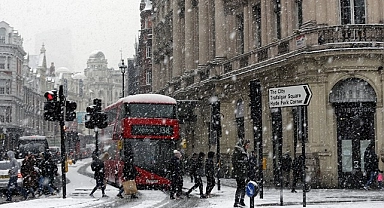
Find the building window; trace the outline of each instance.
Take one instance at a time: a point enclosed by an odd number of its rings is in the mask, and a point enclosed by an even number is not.
[[[365,24],[365,0],[340,0],[341,20],[341,24]]]
[[[255,46],[257,47],[261,47],[261,13],[261,9],[260,2],[253,7],[253,22],[255,23],[253,31],[254,33]]]
[[[151,58],[151,46],[147,45],[146,50],[146,58]]]
[[[299,29],[302,26],[303,22],[303,17],[302,4],[302,0],[296,0],[297,17],[297,24]]]
[[[5,44],[6,30],[5,28],[0,28],[0,43]]]
[[[239,14],[241,15],[237,15],[237,29],[238,27],[237,34],[237,43],[239,51],[237,51],[241,54],[245,53],[244,52],[244,18],[243,14]]]
[[[10,94],[10,80],[2,79],[0,79],[0,94]]]
[[[276,37],[279,39],[281,39],[281,4],[280,0],[275,0],[275,6],[274,11],[276,15]]]
[[[9,123],[12,122],[12,111],[11,106],[3,106],[1,107],[0,108],[0,122],[4,123],[5,122]]]
[[[151,85],[152,81],[152,76],[151,71],[147,71],[146,74],[146,85]]]

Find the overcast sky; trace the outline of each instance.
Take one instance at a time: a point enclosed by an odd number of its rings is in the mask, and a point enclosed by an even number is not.
[[[118,64],[121,59],[121,50],[123,59],[132,58],[134,54],[134,46],[135,42],[138,38],[140,27],[140,14],[139,5],[141,0],[38,0],[34,1],[16,0],[0,0],[0,21],[5,21],[15,30],[17,30],[24,40],[23,45],[25,51],[33,56],[38,54],[43,43],[45,44],[48,66],[49,67],[51,62],[55,62],[56,68],[61,67],[66,67],[74,71],[82,71],[86,68],[86,64],[89,56],[93,51],[98,50],[102,51],[105,55],[108,62],[108,67],[118,68]]]

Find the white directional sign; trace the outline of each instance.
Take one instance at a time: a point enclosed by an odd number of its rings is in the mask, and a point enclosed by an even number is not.
[[[275,88],[270,88],[269,91],[269,104],[270,108],[285,107],[308,105],[312,96],[312,93],[308,85],[296,85],[298,86],[294,86]]]

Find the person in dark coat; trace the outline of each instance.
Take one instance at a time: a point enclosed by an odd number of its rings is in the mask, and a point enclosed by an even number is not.
[[[128,158],[124,160],[123,175],[123,180],[126,181],[131,180],[135,180],[135,179],[138,174],[138,173],[135,167],[133,162],[133,158]],[[117,195],[117,197],[121,198],[125,198],[122,195],[123,191],[124,193],[124,188],[125,187],[121,186],[119,191]],[[139,198],[135,195],[137,194],[133,194],[132,193],[131,198]]]
[[[209,152],[208,153],[207,158],[205,164],[205,173],[207,180],[206,192],[205,196],[208,197],[210,197],[211,192],[213,189],[215,185],[215,177],[214,179],[215,173],[215,164],[213,160],[215,153],[211,151]]]
[[[291,191],[292,193],[296,193],[296,185],[299,180],[303,182],[304,182],[303,177],[303,171],[304,161],[304,157],[303,155],[299,155],[298,157],[294,159],[292,167],[293,175],[292,189]]]
[[[52,156],[50,152],[46,152],[43,154],[44,158],[43,161],[38,165],[40,170],[40,174],[39,185],[38,195],[41,196],[43,193],[45,188],[47,188],[49,192],[49,194],[54,195],[58,194],[57,193],[56,188],[53,184],[54,179],[58,174],[58,168],[55,162],[53,161]]]
[[[244,141],[240,140],[236,145],[232,156],[232,162],[234,174],[235,180],[236,178],[237,188],[235,194],[235,200],[234,207],[238,207],[245,206],[244,200],[246,183],[248,179],[249,164],[248,157],[247,149],[249,148],[250,143],[249,139]]]
[[[27,154],[25,158],[22,162],[21,168],[21,172],[23,179],[23,188],[25,192],[25,198],[27,198],[29,194],[32,194],[32,197],[35,198],[35,192],[38,187],[38,181],[39,175],[36,169],[36,161],[33,155],[31,154]]]
[[[170,192],[170,199],[175,199],[175,193],[177,198],[181,198],[182,193],[183,179],[183,170],[181,158],[182,157],[181,153],[177,150],[174,150],[174,156],[171,158],[169,166],[169,171],[171,183]]]
[[[15,189],[20,193],[24,195],[24,192],[22,188],[17,184],[18,174],[20,168],[20,164],[18,162],[15,157],[15,153],[12,151],[8,151],[7,154],[9,161],[10,159],[10,164],[11,168],[9,170],[9,179],[7,187],[7,191],[6,193],[7,197],[6,201],[12,201],[12,191]]]
[[[96,185],[89,195],[92,197],[94,197],[93,193],[98,189],[101,189],[102,193],[102,197],[107,197],[107,195],[105,193],[106,186],[104,182],[105,175],[104,162],[96,155],[98,154],[93,154],[93,160],[91,164],[91,168],[93,172],[94,170],[94,178],[96,181]]]
[[[285,153],[282,158],[282,164],[281,169],[282,167],[283,178],[285,183],[285,187],[289,187],[290,178],[290,174],[292,165],[292,160],[289,154],[290,153]]]
[[[194,172],[191,173],[193,174],[195,183],[194,184],[188,191],[185,195],[189,198],[192,191],[198,187],[200,192],[200,198],[206,198],[206,197],[203,192],[203,184],[202,177],[205,175],[204,170],[204,165],[205,153],[201,152],[200,152],[198,156],[197,161],[194,168]]]
[[[194,152],[188,162],[188,166],[189,174],[191,179],[191,183],[193,183],[194,175],[192,174],[196,171],[195,170],[197,159],[197,154],[195,153]]]
[[[375,152],[375,148],[374,145],[369,145],[364,153],[364,164],[365,164],[364,168],[367,174],[367,177],[368,179],[364,187],[365,190],[368,190],[370,186],[376,179],[379,171],[378,162],[378,158]]]

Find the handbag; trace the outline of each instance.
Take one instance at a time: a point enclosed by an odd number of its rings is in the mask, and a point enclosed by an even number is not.
[[[128,181],[124,181],[123,184],[124,191],[126,195],[129,195],[134,194],[138,192],[137,187],[135,181],[136,180],[126,180]]]

